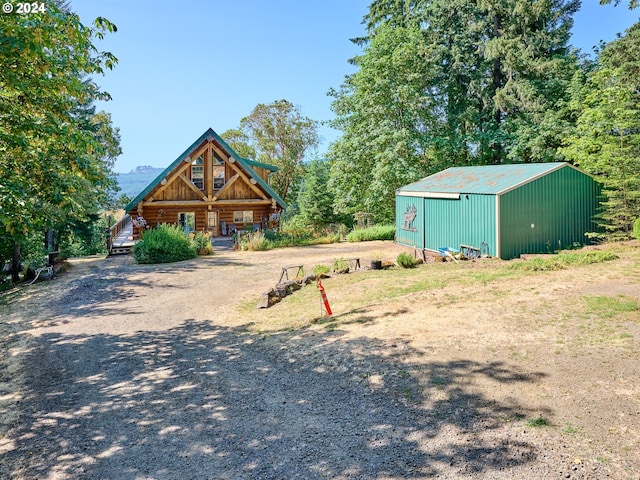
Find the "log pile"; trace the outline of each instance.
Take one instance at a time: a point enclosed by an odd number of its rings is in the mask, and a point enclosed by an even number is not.
[[[295,280],[289,280],[279,283],[274,287],[264,292],[256,308],[268,308],[277,303],[283,298],[291,294],[300,289],[304,286],[316,280],[316,275],[310,274],[301,279]]]

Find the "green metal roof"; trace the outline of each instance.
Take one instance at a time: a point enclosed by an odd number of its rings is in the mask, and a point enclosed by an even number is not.
[[[278,170],[275,166],[269,165],[243,158],[236,153],[213,129],[209,128],[169,166],[162,172],[141,192],[125,207],[125,212],[129,211],[137,205],[141,201],[168,175],[183,161],[189,156],[189,154],[203,142],[209,138],[216,140],[237,162],[265,191],[269,195],[280,205],[282,209],[287,209],[284,200],[253,170],[252,165],[270,170],[274,172]]]
[[[459,167],[452,167],[405,186],[398,189],[396,194],[410,193],[414,196],[433,194],[463,194],[467,193],[476,194],[500,195],[563,167],[575,168],[570,164],[562,162],[553,163],[532,163]]]
[[[278,171],[278,167],[273,165],[267,164],[253,160],[245,158],[243,158],[244,161],[251,166],[253,166],[269,170],[273,172],[277,172]]]

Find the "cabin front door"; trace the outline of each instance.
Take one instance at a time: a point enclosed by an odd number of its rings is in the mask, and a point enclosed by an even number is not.
[[[219,236],[220,232],[219,221],[218,222],[219,212],[217,211],[208,211],[208,218],[207,222],[208,230],[215,236]]]

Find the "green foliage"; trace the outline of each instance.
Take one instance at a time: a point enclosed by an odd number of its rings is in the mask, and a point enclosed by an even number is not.
[[[274,243],[266,238],[262,232],[257,232],[249,234],[245,239],[241,240],[240,245],[242,250],[257,251],[262,251],[269,250],[275,248]]]
[[[621,37],[605,46],[600,52],[595,67],[585,76],[577,78],[572,85],[572,98],[570,106],[577,117],[575,129],[566,139],[566,145],[562,150],[566,157],[586,171],[596,176],[603,184],[603,196],[602,209],[597,220],[604,232],[593,236],[612,240],[632,238],[633,220],[640,217],[640,72],[637,61],[640,50],[640,24],[635,24]]]
[[[34,232],[25,237],[21,247],[21,259],[26,269],[34,269],[42,267],[45,265],[47,252],[44,246],[43,238],[44,234],[40,232]]]
[[[640,218],[637,218],[634,223],[633,234],[635,238],[639,241],[640,241]]]
[[[639,310],[638,300],[632,298],[623,296],[593,295],[583,297],[590,313],[601,318],[612,318],[618,315],[631,312],[635,312]]]
[[[535,428],[546,427],[550,425],[550,421],[545,418],[541,416],[536,417],[528,419],[525,424],[529,427]]]
[[[194,236],[192,242],[196,250],[197,255],[203,256],[212,255],[214,251],[209,236],[203,232],[197,232]]]
[[[396,263],[403,268],[415,268],[419,263],[417,259],[405,252],[402,252],[397,256]]]
[[[629,10],[631,10],[638,7],[640,3],[638,0],[629,0],[628,7]],[[603,5],[612,3],[612,0],[600,0],[600,4]],[[614,5],[617,6],[621,3],[622,0],[613,0]]]
[[[61,238],[59,238],[60,254],[61,258],[77,257],[107,253],[106,244],[106,232],[108,228],[108,215],[88,215],[86,221],[75,221],[70,223],[67,230],[61,233]]]
[[[350,266],[348,261],[341,257],[339,258],[335,259],[334,258],[332,271],[336,273],[347,273],[349,270]]]
[[[360,229],[354,230],[347,235],[346,239],[350,242],[357,242],[379,240],[393,240],[395,237],[395,225],[378,225],[376,226],[364,229]]]
[[[348,77],[339,90],[331,90],[330,94],[334,99],[332,106],[337,118],[332,123],[333,127],[343,131],[343,136],[329,147],[328,156],[331,166],[329,187],[335,192],[335,207],[337,211],[352,214],[358,211],[376,212],[376,222],[394,221],[394,192],[401,186],[440,169],[444,164],[432,155],[432,132],[437,130],[436,99],[429,95],[424,81],[431,78],[430,66],[424,53],[427,49],[420,29],[381,27],[371,39],[363,54],[353,60],[360,70]]]
[[[4,237],[0,244],[19,247],[31,234],[49,229],[62,230],[70,223],[86,221],[88,215],[95,214],[108,202],[115,184],[112,168],[114,160],[120,153],[118,130],[112,127],[110,116],[103,112],[96,113],[92,102],[109,99],[92,78],[113,67],[117,60],[109,52],[99,52],[92,43],[117,28],[103,17],[96,20],[95,27],[84,26],[76,15],[60,2],[48,2],[46,12],[33,12],[28,15],[0,15],[0,144],[0,236]]]
[[[392,221],[394,214],[394,192],[398,187],[452,165],[555,161],[560,159],[557,149],[573,118],[567,108],[567,87],[579,64],[568,45],[572,14],[579,8],[580,0],[560,0],[546,3],[521,0],[493,2],[470,0],[435,0],[427,2],[396,2],[373,0],[366,17],[368,38],[355,41],[364,47],[363,54],[352,60],[358,70],[346,79],[340,89],[331,91],[336,119],[331,125],[344,133],[329,149],[328,157],[332,165],[330,184],[336,195],[335,209],[350,213],[361,211],[376,212],[376,221]]]
[[[133,253],[135,260],[139,263],[146,264],[169,263],[193,258],[197,256],[196,248],[190,239],[188,235],[184,233],[181,227],[174,225],[162,224],[153,229],[146,230],[141,240],[134,246]]]
[[[335,221],[335,215],[333,209],[333,193],[328,189],[329,167],[327,163],[316,159],[305,166],[305,175],[298,196],[297,204],[300,211],[299,215],[302,221],[316,230],[320,229]]]
[[[601,251],[592,251],[588,252],[564,253],[544,258],[538,257],[525,261],[520,261],[509,264],[509,269],[524,271],[550,271],[563,269],[578,265],[584,265],[596,263],[600,263],[617,259],[619,257],[611,252]]]
[[[250,143],[250,138],[246,133],[239,129],[231,129],[224,132],[220,135],[239,156],[248,159],[255,159],[257,155],[256,150]]]
[[[329,273],[330,269],[327,265],[319,264],[320,265],[316,265],[313,269],[313,274],[317,276],[325,275]]]
[[[317,147],[319,140],[317,129],[318,125],[316,121],[302,115],[299,108],[283,99],[267,105],[259,103],[249,115],[241,120],[241,131],[246,135],[242,140],[249,139],[248,145],[255,149],[258,161],[278,167],[278,171],[270,177],[270,184],[285,202],[289,195],[296,197],[296,189],[303,174],[302,162],[309,150]]]
[[[261,251],[278,248],[302,246],[333,243],[341,241],[337,234],[324,234],[315,232],[307,227],[299,226],[293,227],[289,227],[278,232],[268,230],[263,232],[255,232],[245,237],[240,240],[240,247],[242,250]]]

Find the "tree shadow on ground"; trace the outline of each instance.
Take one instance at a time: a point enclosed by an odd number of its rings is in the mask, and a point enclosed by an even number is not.
[[[155,265],[134,265],[129,257],[120,257],[95,258],[93,262],[71,268],[70,272],[63,272],[51,281],[43,282],[7,293],[0,297],[0,303],[12,304],[19,308],[22,302],[30,304],[35,300],[45,304],[38,316],[39,320],[34,322],[34,326],[44,327],[67,323],[73,318],[84,318],[113,315],[121,315],[124,302],[139,298],[144,298],[144,292],[150,288],[169,291],[188,290],[189,286],[173,278],[198,270],[225,267],[248,267],[252,264],[230,258],[200,258],[189,261]],[[128,307],[128,314],[135,315],[139,313]],[[81,269],[81,273],[76,273],[74,269]]]
[[[500,418],[523,418],[532,414],[525,406],[488,399],[473,388],[473,380],[481,377],[496,383],[524,384],[536,382],[542,374],[521,375],[502,363],[481,364],[473,361],[406,363],[408,345],[390,352],[388,346],[376,340],[354,341],[343,338],[339,332],[296,331],[266,336],[249,335],[245,328],[228,328],[190,320],[178,327],[163,332],[141,332],[131,335],[70,335],[48,334],[33,339],[34,347],[21,358],[27,381],[21,405],[21,422],[9,433],[16,446],[1,459],[13,478],[81,478],[126,479],[156,478],[225,479],[257,478],[274,479],[305,478],[424,478],[455,472],[459,475],[480,474],[490,478],[493,472],[535,461],[539,453],[531,443],[511,439],[497,442],[484,438],[481,432],[500,427]]]

